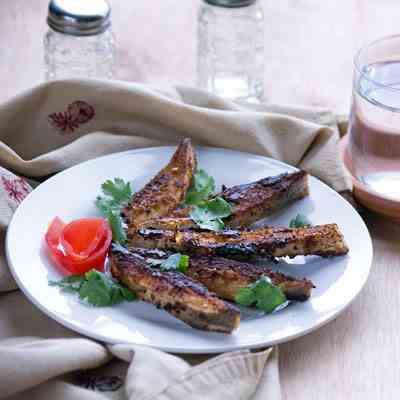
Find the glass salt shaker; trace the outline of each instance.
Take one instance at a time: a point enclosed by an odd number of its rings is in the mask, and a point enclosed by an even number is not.
[[[198,86],[226,98],[250,101],[259,101],[263,98],[264,56],[264,17],[262,7],[257,0],[203,0],[199,10],[198,19],[198,55],[197,70]]]
[[[47,21],[49,29],[44,38],[46,76],[47,80],[75,78],[112,78],[114,62],[114,40],[111,28],[111,8],[105,0],[51,0],[49,4]]]

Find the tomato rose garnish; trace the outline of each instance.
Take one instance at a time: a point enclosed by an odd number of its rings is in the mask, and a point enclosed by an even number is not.
[[[104,270],[105,259],[112,240],[112,232],[107,220],[100,218],[85,218],[73,221],[66,225],[60,218],[56,217],[51,223],[45,235],[45,240],[51,257],[59,269],[65,274],[82,274],[94,268],[100,271]]]

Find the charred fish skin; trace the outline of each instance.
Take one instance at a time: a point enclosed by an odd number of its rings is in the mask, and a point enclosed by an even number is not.
[[[167,215],[179,206],[180,203],[185,199],[187,191],[191,183],[192,177],[196,167],[196,157],[190,139],[182,140],[168,164],[148,183],[139,191],[135,193],[127,207],[122,211],[122,215],[129,226],[128,230],[135,229],[139,225],[147,220],[163,217]]]
[[[306,279],[298,279],[279,272],[275,272],[265,266],[251,264],[219,257],[200,256],[191,258],[189,267],[186,274],[196,281],[200,282],[219,297],[227,300],[234,301],[238,290],[242,289],[255,282],[263,276],[270,278],[273,284],[281,288],[288,300],[295,301],[305,301],[309,299],[314,286],[312,282]]]
[[[151,229],[141,229],[129,238],[131,246],[150,248],[157,248],[174,250],[189,254],[216,256],[238,259],[245,259],[260,256],[282,257],[286,256],[293,257],[300,255],[317,255],[323,257],[341,256],[348,253],[348,248],[340,231],[337,224],[326,224],[309,227],[299,228],[266,228],[251,230],[227,230],[218,232],[191,230],[174,231]]]
[[[299,171],[292,173],[285,173],[275,176],[264,178],[252,183],[234,186],[230,188],[226,188],[218,195],[232,205],[233,209],[232,215],[225,219],[225,225],[234,228],[238,228],[245,227],[287,206],[295,201],[303,198],[309,195],[308,174],[304,171]]]
[[[279,272],[273,271],[265,265],[256,265],[245,262],[241,262],[221,257],[197,256],[192,256],[189,261],[189,265],[185,275],[202,284],[219,297],[227,300],[234,301],[237,291],[255,282],[263,276],[270,278],[273,284],[281,288],[288,300],[295,301],[305,301],[309,299],[314,286],[311,280],[295,278]],[[135,254],[139,254],[141,257],[163,259],[167,258],[171,253],[167,251],[139,248],[130,248],[129,251]]]
[[[286,173],[271,177],[267,177],[251,183],[239,185],[228,188],[224,188],[218,195],[228,202],[232,207],[232,214],[228,217],[224,219],[225,226],[232,228],[241,228],[246,227],[259,220],[266,217],[296,201],[305,197],[309,194],[308,179],[308,174],[303,171],[299,171],[292,173]],[[190,219],[190,213],[193,207],[176,208],[166,217],[146,221],[146,222],[139,227],[143,228],[166,229],[176,230],[192,228],[196,229],[197,226],[194,221]]]
[[[139,299],[149,302],[162,309],[194,328],[209,331],[230,333],[238,327],[240,322],[240,312],[236,307],[220,299],[201,284],[178,272],[163,272],[149,266],[143,257],[129,252],[113,250],[111,254],[111,272],[114,278],[118,280],[135,292]]]
[[[176,241],[176,232],[172,230],[156,229],[145,228],[141,228],[137,230],[132,230],[128,232],[128,242],[131,247],[153,248],[167,250],[179,250]]]
[[[146,221],[139,226],[138,229],[149,229],[166,230],[175,231],[185,229],[198,229],[197,224],[189,217],[177,217],[171,216],[173,217],[165,217],[157,219],[154,219]],[[185,208],[181,210],[186,210]]]
[[[186,252],[204,255],[212,255],[228,257],[240,257],[263,256],[281,257],[285,256],[294,257],[300,255],[316,255],[324,257],[340,256],[348,253],[348,248],[336,223],[316,226],[300,228],[266,228],[253,230],[210,232],[180,231],[175,235],[176,249]]]

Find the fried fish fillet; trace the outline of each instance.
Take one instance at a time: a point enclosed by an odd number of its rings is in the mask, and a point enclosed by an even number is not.
[[[194,328],[211,331],[230,333],[240,325],[240,312],[236,307],[220,299],[200,283],[179,272],[163,272],[148,265],[143,257],[134,253],[113,249],[110,259],[111,267],[111,272],[114,277],[135,292],[140,299],[149,302],[171,314]]]
[[[293,173],[286,173],[271,177],[267,177],[251,183],[239,185],[228,188],[223,188],[222,192],[217,195],[226,200],[232,207],[232,214],[223,220],[226,226],[232,228],[246,227],[251,224],[285,207],[291,203],[304,197],[309,194],[308,179],[308,174],[303,171],[298,171]],[[195,222],[191,220],[189,216],[192,209],[191,206],[174,210],[171,214],[166,217],[156,219],[148,220],[139,227],[143,228],[170,229],[174,230],[197,227]]]
[[[306,197],[309,193],[308,180],[308,174],[303,171],[299,171],[292,173],[286,173],[275,176],[264,178],[252,183],[239,185],[224,189],[219,195],[232,205],[233,209],[232,215],[224,220],[226,226],[233,228],[245,227],[285,207],[296,200]]]
[[[285,256],[294,257],[298,255],[318,255],[324,257],[344,255],[348,252],[348,248],[336,223],[316,226],[300,228],[276,228],[270,227],[252,230],[228,230],[219,232],[188,230],[177,231],[154,229],[141,229],[129,236],[130,244],[137,247],[171,249],[191,254],[228,257],[229,258],[245,258],[255,256],[264,256],[281,257]]]
[[[202,284],[219,297],[224,299],[233,301],[238,290],[247,286],[255,282],[263,276],[270,278],[273,284],[281,288],[288,300],[297,301],[305,301],[310,297],[311,291],[314,286],[310,280],[304,279],[298,279],[279,272],[275,272],[265,266],[236,261],[221,257],[197,256],[190,256],[189,265],[185,274],[194,280]],[[132,248],[129,251],[147,259],[160,259],[167,258],[170,254],[170,252],[154,249]]]
[[[155,219],[151,219],[146,221],[133,229],[129,230],[133,234],[135,234],[136,230],[141,229],[145,229],[168,230],[175,231],[185,229],[197,229],[198,227],[196,223],[189,217],[181,216],[183,217],[177,216],[169,216]],[[188,208],[184,208],[186,209],[181,209],[186,212]]]
[[[128,225],[129,229],[133,229],[145,221],[151,219],[159,218],[167,215],[176,208],[184,199],[191,182],[194,171],[196,167],[196,159],[194,150],[189,139],[184,139],[179,145],[169,163],[142,189],[133,195],[132,199],[122,212],[124,218]]]
[[[297,301],[304,301],[310,298],[311,291],[314,286],[311,281],[304,279],[297,279],[279,272],[275,272],[265,266],[254,265],[249,263],[241,262],[221,257],[216,257],[200,256],[191,259],[187,275],[196,281],[200,282],[219,297],[224,299],[233,301],[238,290],[247,286],[255,282],[263,276],[269,277],[273,284],[281,288],[288,300]]]

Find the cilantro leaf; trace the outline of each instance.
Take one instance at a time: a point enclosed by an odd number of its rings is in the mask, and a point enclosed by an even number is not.
[[[54,286],[58,286],[65,290],[76,293],[78,294],[80,299],[92,305],[101,307],[114,305],[124,301],[132,301],[136,299],[135,293],[115,282],[104,274],[96,270],[92,270],[81,276],[72,276],[66,277],[58,281],[49,281],[49,285]]]
[[[120,214],[121,208],[132,198],[132,190],[129,182],[125,182],[122,178],[114,178],[114,181],[110,180],[106,181],[101,185],[104,196],[97,196],[95,203],[96,207],[100,210],[103,216],[107,218],[112,229],[114,241],[123,244],[126,242],[126,234]]]
[[[256,308],[260,309],[266,313],[270,313],[282,308],[287,302],[286,296],[278,286],[273,285],[271,281],[268,277],[263,276],[254,283],[244,288],[239,289],[235,296],[235,301],[239,304],[246,306],[249,306],[255,304]]]
[[[109,196],[113,198],[117,203],[121,203],[129,201],[132,195],[132,190],[129,182],[125,182],[122,178],[114,178],[114,182],[110,180],[105,181],[102,185],[102,190],[104,194]]]
[[[291,220],[289,224],[289,228],[299,228],[306,227],[311,225],[310,222],[306,216],[302,214],[297,214],[296,217]]]
[[[80,288],[82,285],[84,281],[84,277],[80,275],[71,275],[65,277],[58,281],[49,281],[49,285],[52,286],[57,286],[69,292],[79,292]]]
[[[122,286],[120,286],[119,290],[122,297],[124,301],[129,301],[127,302],[135,301],[137,298],[136,294],[134,292],[127,288]]]
[[[124,230],[122,219],[119,213],[114,211],[109,211],[106,215],[112,231],[113,240],[118,243],[123,244],[125,243],[127,239],[127,235],[125,229]]]
[[[232,208],[230,204],[222,198],[220,197],[216,197],[206,203],[204,209],[208,211],[207,212],[211,216],[215,218],[224,218],[229,216],[232,212]]]
[[[214,178],[208,175],[204,170],[200,169],[201,170],[197,170],[193,176],[192,183],[187,193],[185,201],[186,205],[197,205],[202,201],[206,199],[211,195],[212,195],[215,189],[215,182]]]
[[[100,210],[103,215],[107,215],[108,212],[113,211],[119,211],[120,207],[120,204],[114,200],[106,197],[97,196],[95,203],[96,207]]]
[[[241,305],[248,306],[250,306],[255,303],[257,299],[255,293],[253,289],[249,287],[247,287],[239,289],[235,296],[235,302]]]
[[[192,207],[190,214],[191,219],[201,228],[209,230],[218,231],[223,229],[225,225],[222,219],[232,214],[232,208],[224,199],[218,196],[214,198],[215,182],[214,178],[207,174],[204,170],[200,169],[194,174],[191,186],[188,191],[185,201],[185,205],[191,205]]]
[[[229,203],[220,197],[216,197],[212,199],[204,202],[198,205],[194,206],[190,214],[191,219],[201,228],[216,231],[222,230],[225,226],[222,218],[228,217],[232,212],[232,208]]]
[[[89,271],[85,276],[86,280],[82,285],[78,293],[81,300],[86,300],[90,304],[97,306],[104,306],[112,304],[112,290],[110,290],[110,286],[106,278],[101,275],[101,274],[94,271]]]
[[[181,253],[175,253],[177,254],[170,255],[167,259],[163,260],[153,259],[148,259],[147,261],[150,265],[154,267],[158,267],[162,271],[178,271],[184,273],[186,272],[189,265],[189,256],[180,254]]]

